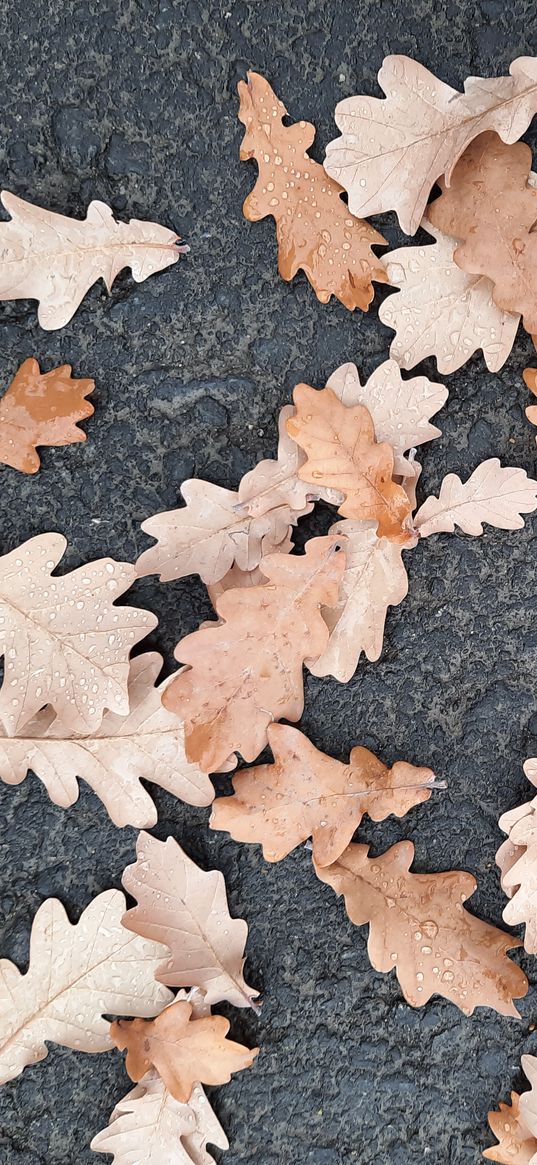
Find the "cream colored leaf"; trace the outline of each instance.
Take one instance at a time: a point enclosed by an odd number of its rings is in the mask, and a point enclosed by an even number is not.
[[[391,445],[394,453],[394,474],[404,476],[412,472],[411,464],[404,456],[406,451],[441,435],[441,430],[429,423],[430,419],[445,403],[448,397],[448,391],[443,385],[432,382],[424,375],[403,381],[399,367],[395,360],[391,359],[381,364],[372,374],[365,385],[361,385],[357,368],[353,363],[343,364],[330,377],[326,384],[346,407],[353,407],[358,404],[365,405],[372,418],[377,442],[386,442]]]
[[[278,458],[264,460],[244,476],[237,491],[231,491],[202,480],[190,479],[180,487],[187,506],[152,516],[141,524],[144,532],[157,539],[157,543],[142,553],[137,563],[138,575],[158,573],[162,581],[168,581],[197,572],[207,585],[219,582],[235,563],[241,571],[250,572],[258,566],[262,557],[288,538],[291,525],[312,508],[308,500],[318,496],[318,492],[298,478],[298,470],[305,460],[304,454],[286,433],[286,421],[295,411],[288,405],[280,413]]]
[[[537,1057],[527,1054],[521,1056],[521,1066],[530,1084],[530,1090],[522,1094],[520,1098],[520,1113],[522,1121],[524,1125],[533,1137],[537,1137]],[[537,1150],[535,1156],[530,1163],[530,1165],[537,1165]]]
[[[199,987],[205,990],[205,1002],[209,1005],[226,999],[237,1007],[251,1007],[258,993],[245,983],[243,974],[244,954],[248,928],[244,920],[230,918],[223,875],[218,871],[204,872],[188,857],[172,837],[163,843],[143,832],[137,842],[137,862],[126,868],[123,877],[123,886],[137,901],[138,905],[126,913],[123,923],[126,928],[167,946],[171,957],[159,968],[158,979],[172,987]]]
[[[525,925],[524,946],[529,953],[537,953],[537,797],[501,815],[499,822],[500,829],[507,834],[507,841],[501,845],[495,858],[501,870],[502,887],[510,900],[503,912],[503,918],[510,925]],[[533,785],[537,787],[537,759],[533,758],[525,762],[524,773]]]
[[[98,560],[62,576],[51,575],[66,549],[66,539],[58,533],[47,533],[33,538],[0,558],[0,652],[5,662],[4,682],[0,692],[0,718],[8,735],[15,735],[45,704],[50,704],[71,732],[97,730],[106,707],[120,715],[127,715],[129,710],[127,691],[130,649],[159,622],[154,615],[134,607],[115,607],[116,599],[135,582],[135,567],[108,558]]]
[[[484,522],[499,528],[509,530],[522,528],[525,524],[520,514],[534,511],[537,507],[537,483],[528,477],[525,471],[519,468],[501,467],[498,458],[491,458],[479,465],[464,485],[456,474],[448,474],[443,480],[438,498],[431,496],[424,503],[414,516],[414,528],[422,538],[438,532],[453,532],[457,525],[467,534],[482,535]]]
[[[306,663],[312,674],[321,677],[332,675],[341,682],[347,682],[355,672],[362,652],[373,662],[381,655],[385,622],[388,606],[400,603],[408,592],[407,574],[402,558],[402,546],[388,539],[377,537],[377,523],[346,520],[336,523],[329,532],[343,538],[342,545],[346,558],[346,566],[342,579],[339,602],[333,608],[323,607],[322,614],[330,633],[327,647],[317,660]]]
[[[43,1059],[47,1054],[46,1040],[85,1052],[103,1052],[113,1047],[105,1014],[147,1017],[154,1015],[173,999],[171,993],[156,981],[155,972],[165,950],[156,943],[130,934],[120,923],[126,900],[120,891],[110,890],[97,896],[85,910],[76,924],[72,926],[63,907],[57,899],[47,899],[36,913],[31,932],[29,968],[25,975],[8,959],[0,959],[0,1083],[14,1078],[28,1065]]]
[[[154,684],[162,668],[162,657],[156,652],[136,657],[131,663],[128,684],[130,713],[124,717],[106,711],[100,727],[91,735],[70,735],[59,718],[53,719],[48,709],[39,712],[17,738],[0,738],[0,779],[11,785],[21,784],[30,768],[43,783],[52,801],[65,808],[76,803],[79,793],[77,777],[85,780],[104,804],[113,822],[119,826],[151,827],[157,820],[157,812],[153,801],[140,782],[145,780],[160,786],[188,804],[206,806],[214,799],[214,789],[209,779],[197,766],[187,761],[184,750],[184,733],[181,720],[162,706],[161,695],[169,681],[164,681],[157,689]]]
[[[348,191],[348,208],[355,216],[368,216],[396,209],[403,231],[414,235],[422,219],[431,189],[438,178],[445,173],[447,185],[455,164],[471,141],[486,130],[493,130],[507,143],[515,142],[526,130],[537,108],[537,59],[521,56],[510,65],[510,77],[491,78],[468,78],[461,93],[439,80],[422,65],[406,56],[394,55],[385,58],[377,79],[387,100],[356,95],[338,103],[334,119],[343,136],[329,144],[324,165],[327,173]]]
[[[453,257],[457,242],[424,219],[421,226],[437,241],[431,245],[398,248],[386,255],[385,262],[390,284],[399,288],[398,294],[390,295],[379,307],[379,319],[396,332],[390,348],[390,354],[402,368],[410,369],[430,355],[436,356],[438,372],[445,374],[452,373],[464,365],[477,350],[482,349],[486,365],[491,372],[497,372],[503,365],[511,352],[521,316],[499,309],[493,301],[493,282],[486,277],[468,274],[458,267]]]
[[[12,221],[0,223],[0,300],[34,299],[39,301],[38,318],[40,325],[47,330],[59,329],[70,321],[90,287],[102,277],[109,292],[116,277],[124,267],[129,267],[136,283],[177,262],[183,248],[177,246],[178,236],[172,231],[155,223],[133,219],[128,224],[116,221],[111,208],[101,201],[90,202],[85,220],[76,220],[31,204],[3,190],[1,200]]]

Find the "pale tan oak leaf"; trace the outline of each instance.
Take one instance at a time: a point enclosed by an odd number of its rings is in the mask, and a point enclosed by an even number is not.
[[[216,602],[217,622],[202,627],[179,642],[174,652],[177,659],[188,666],[181,668],[163,694],[164,704],[184,720],[186,756],[207,772],[217,772],[233,753],[240,753],[246,761],[254,760],[266,745],[268,724],[277,719],[299,720],[304,706],[303,663],[322,654],[328,641],[328,630],[319,608],[336,604],[346,559],[336,538],[329,536],[308,540],[303,556],[272,553],[263,560],[263,572],[268,581],[263,585],[226,591]]]
[[[378,535],[376,522],[361,522],[347,519],[333,525],[329,532],[340,539],[346,558],[346,566],[342,578],[338,602],[332,607],[322,607],[322,614],[329,632],[328,645],[315,661],[305,661],[309,671],[319,677],[333,676],[342,683],[348,682],[356,670],[362,651],[372,663],[379,658],[382,650],[385,622],[389,606],[397,605],[405,598],[408,591],[408,578],[400,544]]]
[[[214,798],[214,789],[208,777],[197,766],[187,761],[184,750],[184,730],[180,719],[163,708],[161,697],[169,680],[155,687],[155,682],[162,668],[163,658],[155,652],[138,656],[131,662],[128,683],[129,713],[125,717],[106,711],[100,726],[91,735],[69,732],[48,708],[41,711],[25,726],[17,737],[0,736],[0,779],[11,786],[21,784],[30,769],[41,780],[53,802],[65,808],[74,804],[79,796],[78,779],[83,779],[102,801],[112,821],[118,826],[150,827],[156,824],[157,812],[154,802],[142,784],[142,780],[156,784],[189,805],[208,806]]]
[[[243,571],[235,563],[230,569],[217,583],[207,585],[208,594],[215,610],[219,596],[229,590],[243,587],[248,588],[252,586],[262,585],[268,581],[262,570],[263,562],[263,556],[260,565],[249,571]],[[288,536],[279,544],[267,549],[266,553],[277,553],[288,554],[295,548],[292,539]]]
[[[530,1084],[530,1090],[523,1093],[520,1098],[520,1119],[533,1137],[537,1138],[537,1057],[527,1054],[521,1056],[521,1066]],[[529,1165],[537,1165],[537,1151],[534,1158]]]
[[[241,771],[232,781],[235,796],[220,797],[215,803],[210,821],[210,828],[227,832],[237,841],[261,844],[266,861],[277,862],[285,858],[296,846],[312,837],[313,857],[319,866],[326,866],[335,861],[347,847],[366,813],[374,822],[383,820],[392,814],[402,818],[412,807],[428,800],[435,783],[433,771],[400,761],[390,769],[365,747],[353,747],[348,763],[342,763],[322,753],[298,730],[287,725],[275,724],[268,729],[268,738],[275,762]]]
[[[329,377],[326,387],[330,388],[346,408],[364,404],[373,420],[376,442],[385,442],[392,446],[394,457],[394,475],[411,475],[412,466],[404,455],[406,451],[441,435],[441,430],[430,423],[430,418],[444,406],[449,394],[445,387],[421,375],[404,381],[396,360],[390,359],[381,364],[362,386],[356,365],[349,363],[342,365]]]
[[[85,220],[76,220],[31,204],[4,190],[0,195],[3,206],[11,216],[11,222],[0,222],[0,300],[34,299],[39,301],[38,321],[46,331],[61,328],[72,318],[90,287],[101,277],[110,293],[115,278],[124,267],[129,267],[136,283],[175,263],[186,248],[177,246],[178,236],[172,231],[155,223],[133,219],[129,223],[117,222],[110,207],[99,201],[90,202]]]
[[[483,1151],[483,1157],[500,1165],[537,1165],[537,1139],[527,1128],[521,1113],[521,1096],[513,1091],[511,1095],[511,1104],[500,1103],[497,1111],[488,1111],[488,1122],[493,1134],[497,1139],[498,1144]]]
[[[411,842],[401,842],[378,857],[368,858],[368,846],[351,844],[336,862],[326,867],[315,866],[318,877],[344,897],[349,918],[357,925],[369,924],[368,954],[374,969],[385,973],[394,969],[406,1000],[414,1007],[421,1007],[435,994],[443,995],[469,1016],[477,1006],[489,1006],[504,1015],[519,1016],[513,999],[523,997],[528,989],[528,981],[523,971],[506,956],[507,950],[522,945],[519,940],[482,921],[463,909],[463,904],[476,890],[476,880],[463,870],[440,873],[410,873],[415,848]]]
[[[0,719],[7,734],[13,737],[45,704],[50,704],[71,732],[97,730],[106,708],[125,716],[129,710],[127,690],[130,650],[159,622],[152,613],[132,607],[114,605],[119,596],[133,584],[137,573],[132,565],[107,558],[93,562],[60,576],[51,573],[59,564],[67,545],[66,539],[59,533],[47,533],[33,538],[0,558],[0,654],[4,656],[4,680],[0,693]]]
[[[503,919],[509,925],[525,925],[524,946],[529,953],[537,953],[537,797],[504,813],[499,820],[499,827],[507,835],[507,839],[500,847],[496,856],[496,861],[501,871],[501,881],[503,890],[510,899],[503,912]],[[537,787],[537,759],[531,758],[524,763],[524,774],[533,785]]]
[[[276,459],[264,459],[242,478],[237,492],[197,479],[184,481],[181,489],[186,506],[149,517],[141,525],[145,533],[157,539],[156,544],[142,553],[137,562],[138,575],[157,573],[163,582],[198,573],[207,586],[219,582],[235,564],[243,572],[253,571],[265,555],[288,539],[291,526],[312,509],[311,500],[319,496],[317,491],[299,479],[298,472],[306,457],[286,432],[286,421],[295,411],[288,405],[280,412],[278,454]]]
[[[385,58],[378,76],[379,84],[386,95],[385,100],[360,95],[346,98],[336,106],[335,120],[342,136],[327,145],[325,171],[349,193],[349,209],[353,214],[368,216],[395,209],[404,233],[414,234],[420,225],[432,187],[443,173],[449,186],[453,168],[471,141],[486,130],[493,130],[506,142],[516,142],[526,130],[537,108],[537,59],[522,56],[511,63],[509,77],[491,78],[468,78],[461,93],[439,80],[421,64],[404,55],[393,55]]]
[[[253,1007],[258,993],[245,983],[243,971],[248,927],[244,920],[230,918],[223,875],[218,871],[203,872],[171,837],[162,843],[145,832],[140,834],[137,844],[137,862],[125,869],[122,885],[138,904],[124,916],[123,924],[127,929],[166,946],[169,950],[168,959],[158,968],[158,980],[172,987],[200,987],[205,993],[205,1003],[210,1006],[225,999],[237,1007]]]
[[[449,374],[463,366],[477,350],[481,349],[488,370],[498,372],[511,353],[521,316],[501,310],[493,300],[494,284],[486,276],[469,274],[457,265],[454,256],[458,241],[444,234],[425,218],[420,225],[436,240],[434,244],[399,248],[386,255],[385,260],[389,283],[400,291],[386,298],[379,308],[379,319],[396,333],[390,345],[390,355],[403,369],[410,369],[427,357],[435,355],[439,373]]]
[[[47,1054],[46,1040],[77,1050],[95,1053],[109,1050],[113,1046],[105,1014],[151,1017],[172,1000],[171,992],[155,980],[156,969],[166,949],[140,936],[132,936],[120,922],[125,908],[125,897],[119,890],[109,890],[97,896],[84,911],[76,924],[71,924],[63,907],[57,899],[47,899],[36,913],[32,926],[28,972],[22,974],[10,960],[0,959],[0,1083],[13,1079],[28,1065],[42,1060]]]
[[[491,458],[482,463],[474,470],[466,483],[462,483],[457,474],[449,474],[443,479],[438,498],[429,496],[414,516],[414,529],[421,538],[440,532],[453,532],[457,525],[466,533],[477,536],[483,534],[483,522],[504,530],[520,529],[525,525],[521,514],[532,512],[537,508],[537,483],[528,477],[523,468],[501,467],[498,458]]]
[[[251,1050],[227,1038],[230,1022],[222,1016],[193,1017],[191,1004],[181,999],[169,1005],[154,1019],[115,1020],[110,1029],[111,1038],[120,1050],[127,1050],[125,1065],[131,1080],[140,1081],[151,1067],[156,1068],[167,1089],[176,1100],[185,1104],[190,1100],[194,1086],[197,1082],[213,1085],[228,1083],[232,1074],[250,1066],[260,1049]]]

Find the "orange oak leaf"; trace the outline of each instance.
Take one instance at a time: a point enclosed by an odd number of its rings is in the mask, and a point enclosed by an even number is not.
[[[312,836],[314,859],[320,867],[334,863],[348,845],[365,814],[375,821],[381,821],[391,814],[402,817],[414,806],[429,800],[434,783],[434,773],[429,769],[416,767],[405,762],[397,762],[390,770],[366,748],[354,747],[347,765],[323,754],[298,730],[286,725],[274,724],[268,728],[268,740],[274,756],[274,763],[254,767],[239,773],[232,781],[235,796],[219,798],[214,804],[210,824],[211,829],[227,831],[237,841],[261,843],[266,861],[279,862],[302,842]]]
[[[196,987],[203,990],[208,1005],[226,1000],[235,1006],[257,1008],[253,1001],[259,993],[246,984],[243,973],[245,948],[248,930],[245,920],[230,918],[223,875],[216,870],[206,872],[200,869],[170,836],[164,843],[142,831],[137,841],[137,861],[123,872],[123,886],[138,903],[123,918],[123,927],[145,938],[151,938],[168,947],[169,956],[159,969],[156,976],[160,982],[173,987]]]
[[[492,1132],[497,1139],[498,1144],[484,1151],[483,1156],[487,1159],[502,1165],[531,1165],[537,1161],[537,1139],[526,1127],[521,1115],[520,1106],[521,1097],[514,1090],[511,1094],[511,1104],[499,1103],[499,1111],[489,1111],[488,1120]]]
[[[0,717],[7,735],[14,736],[46,704],[51,705],[67,729],[75,733],[97,729],[106,708],[125,717],[129,711],[127,688],[130,650],[159,622],[153,613],[127,606],[116,606],[117,598],[135,582],[135,567],[107,558],[90,563],[63,575],[52,574],[66,550],[67,540],[59,533],[46,533],[32,538],[11,552],[0,557],[0,653],[5,659],[4,681],[0,693]]]
[[[461,871],[427,874],[409,873],[415,852],[412,842],[401,842],[376,858],[368,858],[368,846],[351,844],[337,862],[327,867],[316,866],[317,876],[344,897],[348,915],[355,925],[370,924],[368,955],[375,970],[385,972],[395,969],[406,1000],[413,1006],[420,1007],[436,993],[448,998],[469,1016],[477,1006],[488,1006],[505,1015],[519,1016],[513,1000],[527,994],[528,982],[524,972],[505,955],[508,949],[522,945],[519,940],[480,920],[463,909],[463,902],[475,892],[476,882],[472,875]]]
[[[29,474],[36,473],[41,465],[36,446],[50,445],[61,446],[86,440],[86,435],[78,426],[76,422],[92,415],[94,411],[93,405],[85,399],[95,389],[94,381],[90,379],[76,379],[71,376],[71,365],[63,365],[42,374],[37,360],[30,358],[23,362],[0,402],[0,462]]]
[[[532,394],[537,398],[537,369],[533,368],[528,368],[523,371],[523,378],[526,385]],[[526,416],[532,425],[537,425],[537,405],[531,405],[525,408],[525,412]]]
[[[307,152],[314,140],[316,130],[310,123],[302,121],[289,126],[282,123],[288,113],[266,80],[256,72],[248,72],[248,83],[240,81],[238,87],[240,102],[239,118],[246,129],[239,154],[243,161],[255,158],[260,170],[256,185],[244,202],[243,213],[248,220],[257,221],[269,215],[276,219],[279,274],[289,282],[300,268],[304,271],[319,300],[326,304],[334,294],[350,311],[357,307],[366,311],[374,296],[372,280],[385,284],[387,277],[382,262],[371,250],[372,245],[383,245],[387,241],[367,222],[353,217],[341,197],[342,188],[327,175],[320,164],[311,159]]]
[[[421,64],[404,55],[391,55],[385,58],[377,78],[387,100],[360,95],[347,98],[336,106],[335,120],[343,136],[328,144],[324,169],[348,191],[350,212],[359,215],[372,215],[396,209],[403,231],[413,235],[419,226],[433,185],[444,173],[449,186],[454,166],[472,140],[487,130],[494,130],[506,142],[516,142],[526,130],[537,108],[537,59],[522,56],[511,63],[509,77],[491,78],[468,78],[461,93],[439,80]]]
[[[263,572],[269,581],[264,585],[227,591],[215,602],[219,621],[202,627],[179,642],[174,656],[188,666],[180,670],[162,695],[165,706],[180,715],[185,725],[185,745],[187,758],[200,764],[205,772],[217,771],[237,751],[247,762],[255,759],[266,745],[268,724],[277,719],[299,720],[304,707],[303,660],[316,658],[325,650],[329,632],[319,607],[335,605],[346,560],[337,539],[329,536],[308,540],[303,556],[272,554],[263,559]]]
[[[184,1000],[171,1004],[153,1020],[118,1020],[111,1024],[110,1034],[113,1041],[120,1050],[127,1049],[126,1068],[131,1080],[139,1082],[151,1067],[156,1068],[168,1091],[179,1102],[188,1103],[196,1083],[215,1085],[229,1082],[232,1074],[251,1066],[260,1049],[249,1049],[226,1038],[230,1027],[229,1021],[220,1016],[210,1016],[199,1019],[192,1018],[192,1005]]]
[[[475,140],[459,161],[453,173],[451,185],[427,210],[431,222],[445,232],[462,241],[454,253],[456,263],[466,272],[487,276],[494,283],[493,300],[501,310],[521,314],[526,331],[537,334],[537,282],[534,277],[537,258],[536,237],[533,228],[537,215],[537,191],[528,181],[531,170],[532,157],[530,148],[522,142],[507,146],[493,133],[485,133]]]
[[[344,494],[345,499],[339,506],[339,511],[344,517],[377,521],[379,535],[404,543],[412,540],[407,525],[410,512],[410,503],[404,489],[392,481],[394,469],[394,452],[389,444],[376,442],[373,421],[367,408],[360,404],[346,407],[330,387],[317,390],[305,384],[298,384],[294,391],[296,414],[288,419],[287,428],[290,435],[306,453],[309,459],[299,470],[299,477],[319,488],[333,488]]]
[[[527,477],[526,472],[520,468],[502,467],[497,458],[491,458],[480,464],[464,484],[456,474],[449,474],[443,479],[438,497],[429,496],[414,516],[414,529],[421,538],[440,532],[453,532],[457,525],[467,534],[478,536],[482,534],[484,522],[501,529],[510,530],[523,528],[524,524],[522,513],[533,512],[537,507],[537,482]]]
[[[0,300],[29,299],[39,300],[38,321],[46,331],[61,328],[72,318],[89,288],[101,277],[109,292],[116,277],[124,267],[130,267],[133,279],[138,282],[178,261],[181,252],[190,248],[177,246],[178,236],[172,231],[155,223],[133,219],[125,223],[116,220],[110,207],[99,201],[90,202],[85,220],[76,220],[29,203],[4,190],[0,196],[3,205],[11,216],[11,221],[0,223]]]

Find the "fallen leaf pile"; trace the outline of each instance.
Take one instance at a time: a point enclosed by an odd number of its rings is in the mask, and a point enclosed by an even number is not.
[[[210,1163],[207,1142],[225,1148],[228,1144],[200,1085],[228,1083],[233,1073],[250,1066],[257,1053],[227,1039],[229,1020],[211,1014],[211,1005],[228,998],[238,1006],[252,1006],[257,993],[245,985],[242,976],[247,927],[243,921],[229,917],[223,876],[217,871],[203,873],[170,837],[164,844],[142,833],[137,844],[138,861],[124,872],[124,886],[138,897],[139,905],[125,914],[125,897],[118,889],[101,893],[72,926],[57,899],[46,900],[36,914],[32,928],[28,971],[23,975],[11,961],[0,959],[0,1082],[10,1080],[47,1055],[47,1040],[86,1053],[128,1048],[125,1066],[132,1080],[140,1084],[114,1110],[109,1127],[94,1138],[92,1149],[113,1153],[116,1165],[137,1161]],[[191,988],[174,996],[169,988],[180,983]],[[103,1017],[111,1013],[121,1017],[111,1023]],[[158,941],[147,934],[152,928],[159,932]],[[234,934],[229,944],[223,926]],[[164,892],[164,915],[159,899]],[[228,983],[237,985],[232,996]]]

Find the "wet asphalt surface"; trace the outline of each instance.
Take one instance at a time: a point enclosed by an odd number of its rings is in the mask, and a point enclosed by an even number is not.
[[[512,58],[536,51],[532,6],[521,2],[409,3],[287,0],[282,3],[64,2],[16,4],[9,0],[0,11],[2,90],[0,169],[3,187],[54,210],[82,217],[91,198],[102,198],[121,216],[153,219],[177,230],[192,247],[187,259],[141,286],[122,274],[110,297],[96,284],[68,327],[48,334],[37,326],[34,303],[1,304],[0,377],[4,388],[24,358],[36,355],[45,370],[63,361],[97,382],[87,444],[43,451],[41,472],[33,478],[0,468],[2,549],[46,530],[62,530],[69,539],[66,568],[106,554],[131,561],[148,544],[139,527],[145,516],[175,505],[181,480],[195,474],[231,488],[258,459],[276,453],[276,414],[300,379],[321,387],[337,365],[353,359],[366,376],[387,356],[391,333],[378,322],[376,305],[365,315],[318,303],[302,275],[288,286],[277,278],[274,224],[244,222],[240,205],[255,180],[255,166],[239,164],[236,84],[250,66],[265,73],[296,119],[308,118],[319,128],[313,155],[320,160],[334,133],[335,102],[354,92],[379,94],[375,78],[385,52],[407,52],[457,88],[467,75],[505,74]],[[487,1143],[486,1109],[521,1083],[520,1054],[537,1050],[535,960],[519,955],[532,983],[518,1022],[481,1010],[469,1019],[438,998],[418,1012],[406,1005],[394,976],[372,972],[366,955],[366,930],[353,927],[330,889],[316,880],[303,848],[275,867],[266,865],[257,847],[242,847],[207,830],[208,811],[190,809],[157,789],[158,837],[175,836],[201,866],[225,872],[232,911],[249,920],[247,979],[264,993],[263,1015],[234,1013],[232,1034],[263,1049],[254,1067],[211,1095],[231,1143],[225,1165],[476,1165]],[[304,728],[318,746],[340,758],[361,742],[390,762],[398,758],[432,766],[450,788],[403,819],[360,829],[377,853],[404,836],[415,841],[417,870],[469,869],[480,879],[472,910],[499,924],[503,901],[494,864],[498,815],[530,793],[520,764],[537,750],[535,563],[537,518],[534,514],[520,532],[431,538],[408,556],[410,596],[388,615],[384,654],[379,664],[362,663],[349,685],[307,677]],[[115,828],[87,787],[71,810],[55,808],[33,776],[18,788],[0,787],[1,953],[25,967],[31,918],[45,897],[58,895],[74,920],[95,893],[120,884],[122,868],[134,858],[135,830]],[[0,1090],[0,1160],[8,1165],[85,1165],[99,1160],[87,1147],[129,1085],[118,1053],[90,1057],[52,1046],[48,1058]],[[485,457],[537,471],[534,431],[523,416],[528,397],[520,373],[531,360],[530,338],[521,333],[501,374],[489,374],[480,356],[445,381],[451,394],[438,420],[444,435],[424,452],[420,497],[437,490],[446,471],[466,476]],[[193,578],[166,585],[146,578],[130,594],[159,615],[160,626],[141,647],[159,648],[171,670],[174,643],[212,612],[204,587]],[[303,525],[305,534],[326,531],[333,515],[323,505]],[[403,241],[393,215],[375,221],[393,246]],[[433,359],[417,369],[438,380]]]

